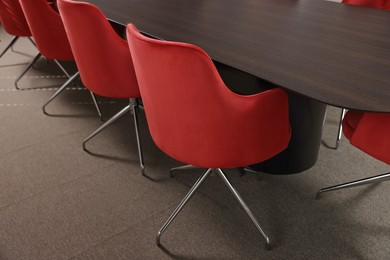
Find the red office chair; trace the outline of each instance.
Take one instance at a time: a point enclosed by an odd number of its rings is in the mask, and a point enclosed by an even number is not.
[[[22,74],[15,82],[16,87],[18,88],[17,83],[23,76],[42,55],[49,59],[53,60],[69,78],[53,95],[43,107],[44,114],[47,114],[45,108],[50,102],[75,80],[79,77],[79,72],[77,72],[72,76],[65,70],[58,60],[66,60],[64,61],[74,60],[72,52],[60,15],[53,9],[47,0],[19,0],[35,41],[38,49],[40,52],[34,59]],[[91,93],[95,105],[100,118],[101,116],[100,109],[96,100],[95,96]]]
[[[343,4],[347,4],[363,6],[371,7],[381,9],[386,9],[387,1],[389,0],[343,0],[342,2]]]
[[[390,8],[390,1],[388,0],[343,0],[342,3],[345,4],[355,5],[371,7],[381,9],[385,9],[389,10]],[[341,139],[342,131],[342,121],[347,110],[343,108],[341,111],[339,123],[337,136],[336,141],[336,145],[335,147],[331,147],[329,148],[337,149],[339,145]]]
[[[18,0],[0,0],[0,13],[1,21],[2,25],[7,33],[14,36],[13,40],[10,43],[2,52],[0,56],[1,57],[13,46],[20,37],[26,37],[35,45],[31,38],[32,35]]]
[[[368,113],[353,111],[348,111],[345,116],[343,122],[343,132],[347,139],[349,139],[351,144],[356,147],[377,159],[389,164],[390,164],[390,114]],[[390,178],[390,172],[387,173],[359,180],[333,186],[321,189],[317,192],[317,197],[318,199],[321,193],[357,186],[365,184],[387,180]]]
[[[3,27],[7,33],[14,36],[12,40],[7,46],[0,54],[0,58],[10,49],[12,49],[14,45],[20,37],[27,37],[35,47],[35,42],[31,39],[32,34],[28,25],[25,17],[18,0],[0,0],[0,11],[1,23]]]
[[[252,213],[227,178],[222,168],[238,168],[263,161],[277,154],[286,148],[289,142],[291,133],[288,116],[288,103],[287,96],[283,90],[279,88],[272,89],[255,95],[243,96],[231,92],[224,84],[211,60],[203,50],[191,44],[162,41],[148,38],[140,34],[134,25],[130,24],[127,28],[127,35],[142,98],[149,127],[153,140],[160,149],[176,160],[195,166],[208,169],[198,180],[163,226],[158,233],[156,243],[160,246],[160,237],[203,182],[213,170],[219,175],[239,202],[265,240],[268,248],[271,242]]]
[[[105,123],[88,137],[84,140],[83,145],[85,151],[85,143],[132,109],[133,111],[141,169],[144,174],[144,166],[139,137],[138,118],[138,103],[136,99],[140,97],[139,90],[127,41],[119,37],[100,10],[91,4],[82,2],[76,2],[68,0],[58,0],[58,5],[68,37],[71,46],[73,51],[76,63],[79,69],[82,81],[89,90],[99,95],[111,98],[122,98],[131,99],[130,105],[127,106]]]

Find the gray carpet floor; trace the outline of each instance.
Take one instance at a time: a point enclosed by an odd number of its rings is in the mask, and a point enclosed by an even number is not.
[[[316,191],[322,187],[389,171],[389,166],[374,159],[353,147],[343,138],[338,151],[321,146],[318,162],[311,169],[299,174],[284,176],[251,173],[241,177],[233,171],[229,171],[230,178],[273,241],[272,251],[264,251],[264,241],[230,193],[218,177],[213,176],[207,180],[162,238],[163,250],[155,245],[156,233],[198,177],[201,169],[178,173],[174,179],[169,177],[169,169],[180,164],[162,153],[153,143],[147,129],[144,116],[141,112],[141,128],[148,179],[140,174],[133,120],[130,114],[88,143],[89,154],[83,151],[81,145],[82,140],[101,125],[88,92],[78,81],[48,106],[49,117],[43,114],[41,107],[55,90],[65,81],[65,77],[52,61],[41,60],[20,82],[21,90],[15,91],[14,80],[38,51],[25,39],[21,39],[0,61],[0,259],[174,259],[390,259],[390,182],[364,186],[324,195],[319,201],[314,199]],[[329,107],[322,140],[330,144],[334,143],[340,109]],[[127,101],[99,98],[104,115],[107,119],[124,106]],[[0,49],[4,48],[11,38],[1,28],[0,33]],[[74,70],[74,64],[66,63],[68,70]]]

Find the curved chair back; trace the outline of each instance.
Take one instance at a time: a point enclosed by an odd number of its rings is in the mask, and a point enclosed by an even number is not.
[[[357,5],[362,6],[366,6],[381,9],[388,9],[390,6],[389,7],[389,3],[386,2],[389,0],[343,0],[342,3],[345,4]]]
[[[6,31],[8,33],[14,36],[30,36],[32,35],[24,14],[20,5],[19,0],[0,0],[0,13],[1,21],[2,25]]]
[[[195,166],[207,168],[234,168],[253,164],[268,159],[286,148],[290,138],[290,128],[288,116],[288,105],[287,96],[283,90],[279,88],[272,89],[255,95],[243,96],[233,93],[225,86],[209,56],[200,48],[191,44],[162,41],[149,38],[140,34],[134,25],[130,24],[127,28],[127,35],[149,127],[152,137],[159,148],[175,159]]]
[[[345,136],[349,139],[352,145],[356,147],[377,159],[378,159],[390,165],[390,114],[386,114],[352,111],[348,111],[343,121],[343,127]]]
[[[94,6],[88,3],[65,0],[59,0],[58,5],[60,12],[74,55],[75,60],[80,73],[81,78],[85,86],[93,92],[102,96],[117,98],[122,98],[139,97],[140,95],[132,61],[127,41],[119,37],[100,10]]]
[[[47,0],[19,0],[35,41],[38,49],[42,55],[49,59],[62,60],[73,60],[73,56],[60,15],[51,7]]]

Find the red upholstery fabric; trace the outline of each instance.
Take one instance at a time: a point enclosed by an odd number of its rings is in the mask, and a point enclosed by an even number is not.
[[[361,112],[351,111],[344,117],[342,124],[343,128],[343,132],[346,137],[350,140],[358,125],[364,113]]]
[[[27,20],[38,49],[40,53],[49,59],[66,60],[73,60],[73,56],[65,31],[60,15],[51,7],[47,0],[20,0],[22,8]]]
[[[366,6],[381,9],[388,9],[390,6],[390,5],[388,0],[343,0],[342,3],[347,4],[363,6]]]
[[[14,36],[32,36],[27,22],[24,14],[20,5],[19,0],[0,0],[0,13],[1,21],[2,25],[6,31],[8,33]]]
[[[74,53],[75,60],[79,70],[81,78],[85,86],[93,92],[102,96],[117,98],[129,98],[140,97],[138,86],[127,41],[119,37],[100,10],[94,6],[88,3],[65,0],[59,0],[58,5],[72,49]]]
[[[149,127],[152,136],[155,142],[160,149],[175,159],[195,166],[207,168],[236,168],[256,163],[267,159],[277,154],[286,148],[289,142],[291,133],[288,115],[288,101],[286,93],[282,89],[277,88],[253,95],[243,96],[233,93],[225,86],[209,56],[200,48],[190,44],[155,40],[141,35],[131,23],[127,28],[127,35]]]
[[[348,111],[343,120],[343,129],[344,133],[349,140],[351,144],[372,156],[390,165],[390,114],[370,113],[366,112]]]

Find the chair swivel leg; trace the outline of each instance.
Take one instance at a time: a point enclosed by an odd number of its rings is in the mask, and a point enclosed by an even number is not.
[[[179,171],[189,170],[196,169],[201,169],[201,168],[196,166],[190,165],[184,165],[180,166],[171,168],[169,173],[171,178],[174,178],[174,172]],[[244,168],[239,168],[237,169],[240,176],[242,176],[246,174],[247,172],[258,173],[256,174],[260,173],[256,171],[246,167]]]
[[[46,106],[53,100],[61,93],[75,80],[79,77],[79,72],[77,72],[71,77],[57,90],[42,107],[43,111],[44,114],[49,115],[46,111]]]
[[[18,83],[21,79],[27,72],[39,59],[42,55],[39,53],[38,53],[26,68],[17,78],[15,81],[15,85],[16,89],[20,89],[18,85]]]
[[[212,173],[213,169],[210,168],[204,173],[201,176],[196,182],[178,206],[165,223],[159,231],[156,238],[156,242],[159,247],[161,245],[160,240],[162,235],[176,217],[193,195],[207,177]],[[249,217],[258,230],[266,241],[266,250],[270,249],[270,245],[271,245],[269,237],[266,234],[249,208],[239,194],[232,185],[222,170],[218,168],[219,169],[215,169],[225,184],[233,194],[238,201],[241,206]]]
[[[33,41],[32,37],[27,37],[32,44],[36,47],[36,43]]]
[[[101,121],[104,121],[103,118],[100,107],[97,101],[95,94],[91,91],[90,92],[91,96],[93,101],[99,117]]]
[[[36,49],[36,44],[32,38],[33,37],[27,37],[27,38],[32,44]],[[44,57],[45,59],[47,58],[45,57]]]
[[[253,214],[240,195],[232,185],[228,179],[226,175],[222,170],[218,168],[217,171],[219,175],[224,182],[225,184],[233,194],[252,222],[263,237],[266,241],[266,245],[265,246],[266,250],[270,250],[271,244],[270,240],[268,236],[264,231]]]
[[[83,150],[88,152],[86,148],[86,143],[98,134],[116,121],[124,115],[131,110],[131,105],[128,105],[112,117],[106,122],[96,130],[84,140],[82,144],[83,148]]]
[[[66,70],[61,64],[58,60],[54,59],[54,61],[57,65],[63,72],[69,79],[71,77],[67,71]]]
[[[183,208],[192,197],[196,191],[200,186],[206,179],[210,174],[213,170],[210,168],[205,171],[195,183],[190,190],[183,199],[178,206],[170,216],[159,231],[156,238],[156,245],[161,246],[160,240],[162,235]]]
[[[10,43],[8,45],[2,52],[0,55],[0,59],[11,47],[12,49],[12,47],[19,38],[17,35],[16,37],[14,37]]]
[[[336,145],[334,149],[338,149],[342,134],[342,123],[344,116],[346,112],[346,109],[343,108],[341,111],[339,123],[338,132],[337,134]]]
[[[36,45],[32,38],[32,37],[29,36],[27,37],[30,42],[34,45],[35,48],[36,46]],[[15,52],[14,51],[14,48],[13,50],[14,45],[9,46],[11,47],[11,51]]]
[[[140,137],[139,124],[138,116],[139,110],[139,105],[137,100],[132,98],[131,103],[133,114],[135,129],[136,137],[137,141],[137,145],[140,163],[141,171],[142,175],[145,175],[145,169],[143,155]]]
[[[353,187],[367,184],[371,183],[380,182],[388,180],[390,180],[390,172],[385,174],[377,175],[375,176],[362,179],[341,184],[328,187],[320,189],[317,193],[316,195],[316,199],[319,199],[321,194],[327,192]]]

